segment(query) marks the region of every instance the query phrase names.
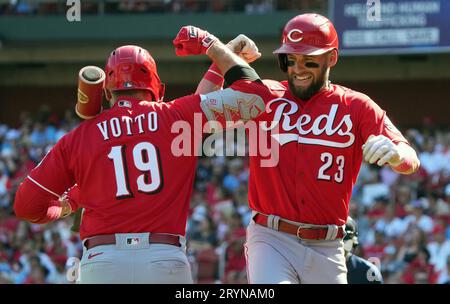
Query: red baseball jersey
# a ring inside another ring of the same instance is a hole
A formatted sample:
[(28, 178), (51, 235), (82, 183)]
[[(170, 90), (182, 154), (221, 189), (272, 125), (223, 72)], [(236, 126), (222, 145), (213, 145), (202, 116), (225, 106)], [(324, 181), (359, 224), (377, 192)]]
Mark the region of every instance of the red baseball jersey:
[(95, 235), (118, 233), (158, 232), (184, 235), (196, 165), (196, 156), (177, 156), (172, 151), (172, 141), (181, 134), (170, 131), (175, 121), (184, 121), (192, 141), (194, 130), (194, 112), (205, 120), (200, 108), (200, 99), (198, 95), (191, 95), (166, 103), (141, 101), (130, 97), (121, 97), (112, 108), (102, 113), (96, 118), (82, 122), (78, 127), (61, 138), (37, 167), (29, 174), (30, 180), (60, 196), (76, 182), (80, 188), (80, 207), (85, 208), (79, 233), (82, 239)]
[[(273, 214), (293, 221), (321, 225), (329, 224), (344, 225), (347, 219), (350, 197), (359, 172), (362, 160), (362, 146), (371, 134), (376, 135), (382, 134), (397, 143), (407, 141), (390, 121), (383, 110), (366, 95), (341, 86), (332, 84), (329, 90), (322, 90), (306, 102), (295, 97), (289, 92), (287, 82), (264, 81), (272, 95), (271, 101), (265, 96), (266, 112), (257, 118), (260, 123), (259, 127), (270, 133), (279, 149), (279, 161), (275, 167), (261, 167), (261, 159), (268, 159), (260, 154), (250, 157), (249, 202), (251, 209), (266, 214)], [(250, 136), (250, 141), (257, 141), (256, 136)]]
[[(184, 235), (196, 167), (196, 161), (202, 137), (202, 131), (207, 119), (200, 105), (201, 99), (200, 95), (191, 95), (166, 103), (142, 101), (129, 97), (121, 97), (110, 110), (105, 111), (95, 118), (84, 122), (60, 139), (18, 189), (14, 204), (16, 215), (36, 223), (44, 223), (58, 218), (60, 213), (58, 198), (76, 183), (78, 187), (75, 195), (78, 206), (84, 208), (80, 232), (81, 239), (100, 234), (152, 232), (168, 233)], [(272, 97), (265, 86), (260, 83), (246, 81), (241, 83), (241, 87), (265, 96), (269, 101)], [(239, 108), (226, 109), (231, 118), (239, 118)], [(237, 96), (232, 97), (224, 91), (224, 98), (235, 98), (237, 103), (246, 103)], [(222, 98), (219, 93), (215, 98)], [(209, 100), (213, 105), (215, 100)]]

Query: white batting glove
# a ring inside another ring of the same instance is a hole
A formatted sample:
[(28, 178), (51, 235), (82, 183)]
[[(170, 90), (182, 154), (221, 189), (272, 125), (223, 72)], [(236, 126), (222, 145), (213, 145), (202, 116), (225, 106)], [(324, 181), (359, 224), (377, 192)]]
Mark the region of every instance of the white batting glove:
[(390, 139), (383, 135), (373, 136), (375, 135), (370, 135), (367, 140), (365, 144), (362, 146), (363, 150), (363, 156), (365, 161), (371, 164), (375, 163), (375, 161), (378, 166), (382, 166), (387, 163), (393, 166), (399, 165), (402, 161), (397, 145), (393, 143)]
[(242, 34), (240, 34), (235, 38), (228, 43), (227, 45), (233, 52), (237, 54), (248, 63), (250, 63), (256, 60), (261, 57), (261, 53), (259, 52), (258, 48), (254, 42), (249, 38), (246, 36)]

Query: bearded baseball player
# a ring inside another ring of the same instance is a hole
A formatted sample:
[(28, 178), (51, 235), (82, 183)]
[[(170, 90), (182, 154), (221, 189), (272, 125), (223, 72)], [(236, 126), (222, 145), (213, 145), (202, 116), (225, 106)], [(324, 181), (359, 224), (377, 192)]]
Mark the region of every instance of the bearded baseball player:
[[(369, 163), (381, 166), (390, 166), (396, 173), (409, 174), (416, 172), (420, 164), (416, 154), (407, 141), (389, 119), (385, 112), (369, 97), (364, 94), (330, 82), (329, 77), (330, 71), (338, 62), (338, 36), (332, 22), (323, 16), (316, 14), (302, 14), (291, 19), (284, 27), (280, 47), (273, 52), (278, 56), (280, 69), (287, 74), (287, 81), (263, 80), (273, 97), (266, 104), (265, 113), (255, 118), (261, 128), (275, 138), (279, 146), (279, 161), (276, 166), (264, 167), (260, 165), (263, 157), (259, 155), (250, 157), (249, 204), (255, 216), (247, 229), (247, 241), (245, 245), (249, 283), (347, 283), (346, 266), (343, 243), (344, 229), (348, 214), (350, 197), (363, 159)], [(197, 93), (205, 93), (221, 84), (210, 78), (205, 78), (198, 84)], [(257, 139), (250, 137), (250, 144)]]
[[(121, 46), (112, 52), (106, 63), (105, 95), (111, 107), (93, 118), (85, 121), (61, 139), (21, 184), (15, 197), (14, 208), (17, 217), (36, 223), (44, 223), (64, 217), (80, 208), (85, 208), (79, 233), (84, 247), (80, 268), (80, 283), (192, 283), (191, 271), (185, 252), (185, 229), (196, 166), (196, 158), (193, 152), (189, 155), (174, 155), (172, 148), (173, 141), (178, 134), (171, 129), (175, 122), (182, 122), (191, 126), (190, 139), (195, 138), (194, 114), (199, 114), (204, 123), (211, 117), (219, 121), (229, 120), (244, 121), (251, 119), (264, 112), (264, 100), (258, 95), (242, 93), (233, 85), (211, 98), (207, 95), (192, 95), (163, 103), (164, 87), (158, 75), (155, 61), (147, 51), (137, 46)], [(184, 27), (176, 37), (180, 43), (176, 53), (209, 54), (229, 84), (241, 79), (250, 79), (248, 86), (261, 87), (252, 91), (265, 91), (264, 87), (252, 68), (215, 37), (194, 27)], [(227, 113), (230, 108), (235, 109), (231, 119)], [(69, 196), (62, 196), (70, 186)], [(251, 57), (258, 57), (257, 51)]]

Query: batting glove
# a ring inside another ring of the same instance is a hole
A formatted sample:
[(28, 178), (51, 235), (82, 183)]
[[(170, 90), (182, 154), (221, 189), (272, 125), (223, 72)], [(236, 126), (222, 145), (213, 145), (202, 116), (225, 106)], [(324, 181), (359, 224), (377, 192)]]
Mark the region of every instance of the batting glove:
[(375, 135), (370, 135), (366, 143), (362, 146), (363, 150), (363, 154), (364, 160), (372, 164), (376, 162), (377, 166), (382, 166), (388, 162), (391, 166), (398, 166), (402, 161), (397, 145), (388, 138), (383, 135), (373, 136)]
[(256, 60), (261, 57), (261, 53), (259, 52), (258, 48), (254, 42), (249, 38), (246, 36), (242, 34), (240, 34), (235, 38), (228, 43), (227, 46), (229, 48), (235, 53), (237, 54), (248, 63), (250, 63)]
[(72, 212), (78, 209), (79, 208), (80, 198), (80, 193), (79, 188), (77, 184), (75, 184), (63, 194), (60, 200), (63, 202), (67, 203), (70, 207), (71, 211)]
[(218, 40), (215, 36), (206, 31), (196, 27), (192, 26), (185, 26), (182, 27), (173, 41), (173, 45), (175, 46), (175, 51), (177, 56), (184, 56), (193, 55), (206, 54), (207, 50)]

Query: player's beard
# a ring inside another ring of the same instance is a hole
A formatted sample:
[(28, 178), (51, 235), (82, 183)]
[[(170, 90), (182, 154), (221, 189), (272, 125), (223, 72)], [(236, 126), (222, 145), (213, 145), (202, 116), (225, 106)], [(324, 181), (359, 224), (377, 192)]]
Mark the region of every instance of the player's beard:
[(288, 76), (288, 80), (289, 88), (293, 95), (303, 100), (308, 100), (316, 94), (325, 85), (327, 69), (326, 68), (322, 68), (318, 77), (313, 77), (315, 78), (312, 84), (310, 85), (305, 89), (300, 87), (296, 87), (294, 84), (294, 74), (289, 74)]

